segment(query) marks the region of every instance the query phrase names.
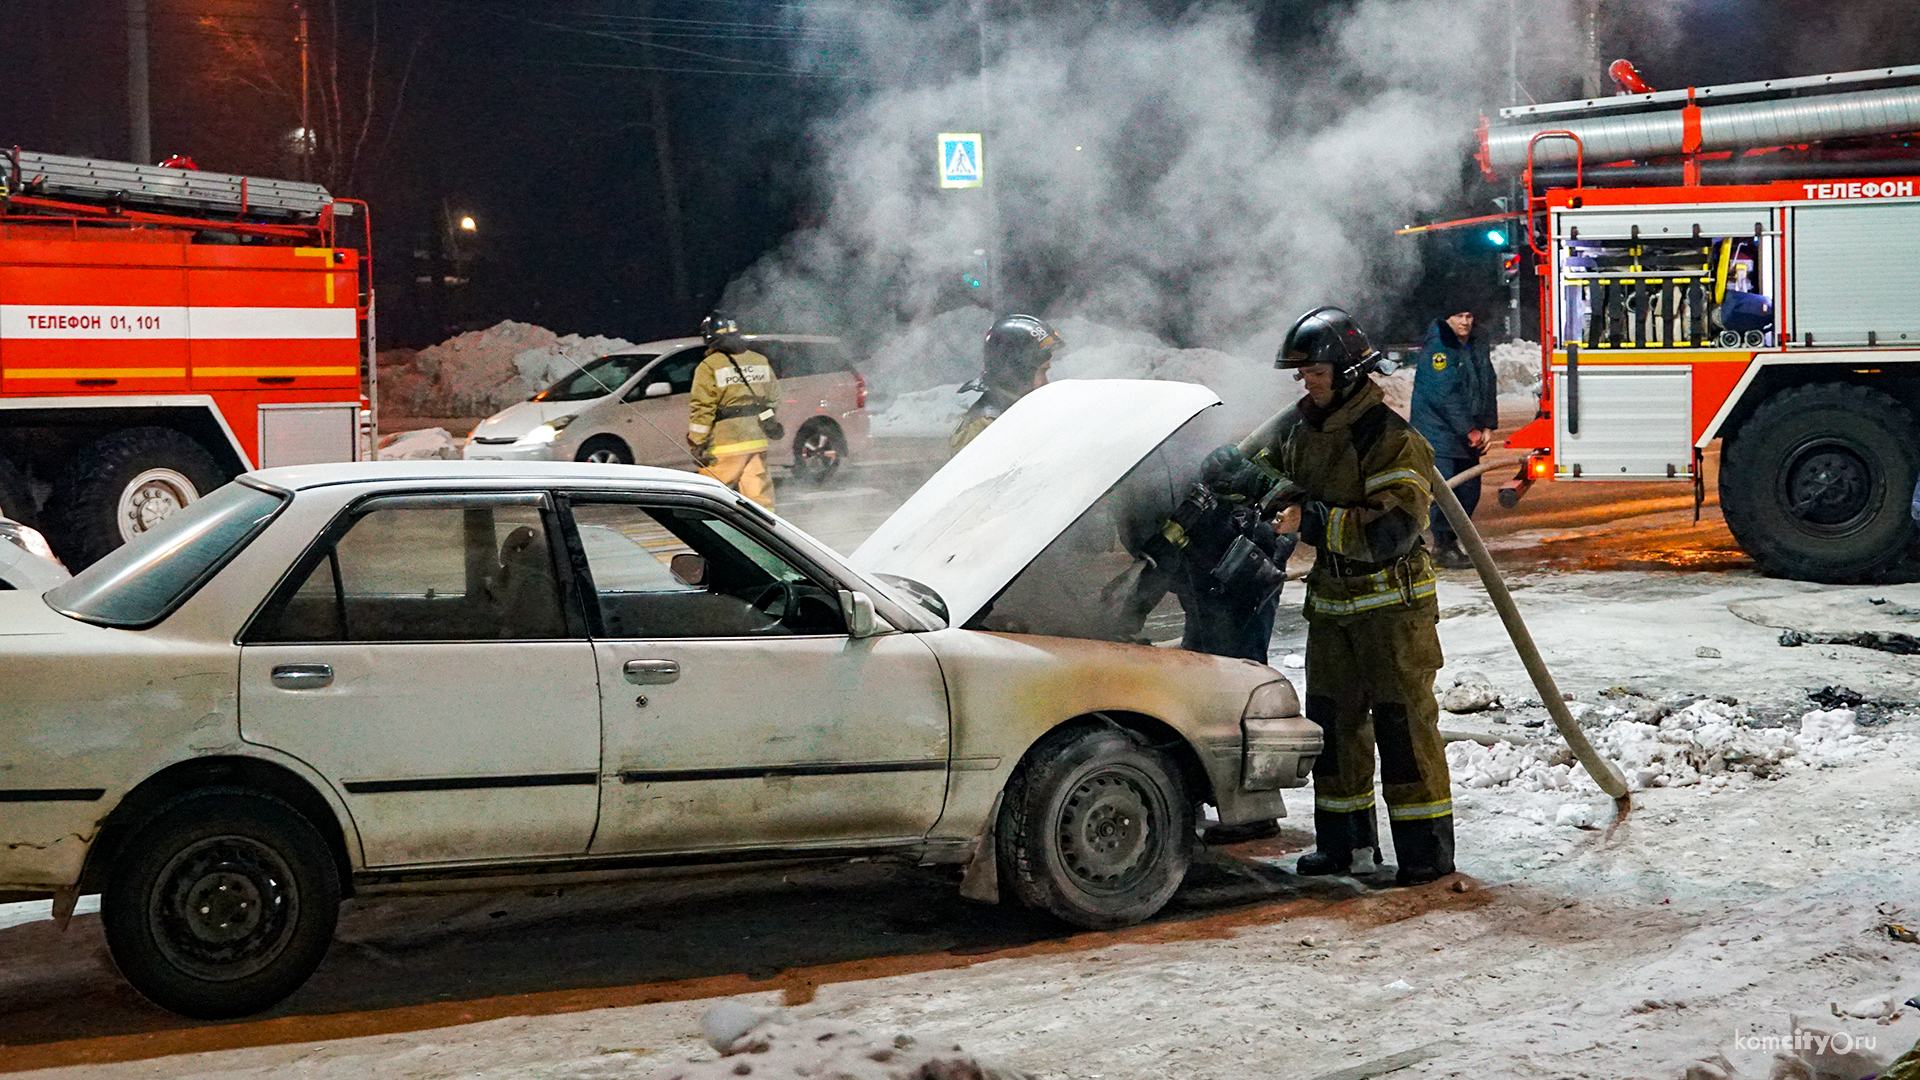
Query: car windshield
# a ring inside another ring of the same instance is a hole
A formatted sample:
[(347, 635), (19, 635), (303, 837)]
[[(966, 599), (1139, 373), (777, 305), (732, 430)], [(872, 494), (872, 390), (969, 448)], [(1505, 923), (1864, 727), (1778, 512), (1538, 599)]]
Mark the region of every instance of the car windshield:
[(531, 400), (546, 402), (565, 402), (589, 400), (605, 396), (614, 392), (642, 368), (657, 357), (656, 353), (635, 353), (604, 356), (574, 370), (535, 395)]
[(45, 602), (64, 615), (103, 626), (137, 629), (152, 626), (170, 614), (254, 537), (287, 501), (289, 495), (233, 482), (180, 510), (45, 595)]

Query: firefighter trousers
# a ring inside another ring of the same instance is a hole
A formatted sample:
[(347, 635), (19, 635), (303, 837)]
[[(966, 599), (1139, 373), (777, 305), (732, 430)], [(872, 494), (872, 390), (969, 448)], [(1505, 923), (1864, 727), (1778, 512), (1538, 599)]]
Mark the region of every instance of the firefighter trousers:
[(764, 452), (716, 457), (711, 463), (700, 470), (702, 474), (717, 480), (770, 510), (774, 508), (773, 489), (766, 469)]
[(1412, 604), (1341, 617), (1310, 614), (1306, 659), (1306, 717), (1322, 727), (1326, 746), (1313, 767), (1317, 849), (1341, 861), (1360, 848), (1379, 849), (1375, 796), (1375, 750), (1398, 866), (1453, 872), (1454, 860), (1450, 781), (1433, 688), (1434, 675), (1442, 664), (1435, 597), (1424, 597)]

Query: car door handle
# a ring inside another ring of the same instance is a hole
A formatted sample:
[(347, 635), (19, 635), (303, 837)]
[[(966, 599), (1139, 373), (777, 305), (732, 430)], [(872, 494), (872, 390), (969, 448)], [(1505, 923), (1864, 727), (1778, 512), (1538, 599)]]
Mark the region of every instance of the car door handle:
[(680, 677), (680, 665), (674, 660), (630, 660), (625, 663), (623, 670), (625, 678), (631, 683), (638, 685), (659, 685), (673, 683)]
[(334, 677), (333, 669), (327, 664), (287, 664), (275, 666), (271, 672), (271, 683), (278, 688), (293, 690), (320, 689), (332, 684)]

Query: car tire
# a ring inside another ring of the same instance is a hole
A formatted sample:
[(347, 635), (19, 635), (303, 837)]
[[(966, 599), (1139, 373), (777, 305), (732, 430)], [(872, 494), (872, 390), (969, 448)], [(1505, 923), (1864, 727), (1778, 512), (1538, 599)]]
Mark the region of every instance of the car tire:
[(629, 449), (621, 439), (609, 435), (598, 435), (585, 440), (576, 453), (575, 461), (579, 462), (633, 464), (634, 459)]
[(189, 436), (169, 428), (143, 427), (106, 434), (72, 456), (55, 488), (54, 504), (60, 507), (56, 534), (63, 559), (75, 572), (101, 558), (177, 510), (218, 488), (230, 478), (207, 450)]
[(0, 517), (5, 517), (25, 525), (34, 526), (37, 519), (31, 488), (25, 475), (8, 457), (0, 456)]
[(847, 449), (847, 441), (840, 427), (828, 418), (816, 417), (803, 423), (792, 442), (792, 460), (791, 471), (795, 478), (803, 482), (823, 485), (831, 481), (845, 460)]
[(253, 1014), (277, 1004), (298, 989), (318, 966), (331, 943), (341, 896), (341, 879), (328, 846), (313, 824), (283, 801), (261, 794), (228, 788), (183, 797), (125, 839), (102, 892), (101, 919), (110, 953), (128, 983), (158, 1006), (192, 1018), (214, 1020)]
[(1021, 902), (1083, 928), (1106, 929), (1137, 923), (1160, 911), (1181, 885), (1193, 854), (1195, 809), (1177, 766), (1163, 753), (1136, 741), (1129, 733), (1114, 727), (1075, 727), (1052, 732), (1037, 743), (1015, 770), (1004, 793), (996, 829), (1001, 879)]
[(1814, 582), (1848, 584), (1878, 579), (1909, 557), (1916, 529), (1908, 508), (1920, 462), (1913, 413), (1882, 391), (1856, 384), (1826, 383), (1793, 387), (1769, 396), (1723, 447), (1719, 488), (1721, 509), (1734, 538), (1766, 574)]

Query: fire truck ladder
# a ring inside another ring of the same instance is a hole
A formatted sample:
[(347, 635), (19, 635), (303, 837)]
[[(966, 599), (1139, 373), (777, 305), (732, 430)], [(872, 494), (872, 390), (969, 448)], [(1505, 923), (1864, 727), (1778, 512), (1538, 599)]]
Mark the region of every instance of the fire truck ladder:
[(16, 149), (0, 153), (0, 196), (33, 196), (89, 204), (107, 204), (169, 213), (222, 214), (251, 219), (310, 222), (318, 219), (330, 206), (337, 215), (351, 212), (351, 204), (338, 203), (319, 184), (30, 152)]

